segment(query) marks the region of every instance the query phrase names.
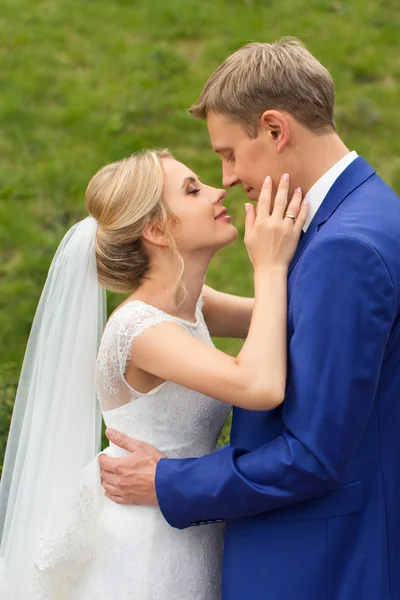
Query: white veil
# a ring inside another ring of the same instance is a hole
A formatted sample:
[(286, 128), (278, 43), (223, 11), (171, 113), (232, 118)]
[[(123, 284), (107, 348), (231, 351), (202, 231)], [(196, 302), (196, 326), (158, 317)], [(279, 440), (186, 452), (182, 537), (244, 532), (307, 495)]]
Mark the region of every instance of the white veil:
[(101, 416), (95, 389), (95, 370), (97, 353), (106, 318), (106, 304), (105, 291), (98, 283), (95, 255), (96, 220), (89, 216), (71, 228), (62, 241), (53, 260), (31, 329), (17, 392), (0, 487), (0, 597), (9, 600), (26, 600), (39, 597), (32, 593), (31, 582), (34, 573), (41, 569), (36, 557), (45, 530), (53, 533), (55, 525), (64, 530), (70, 516), (64, 514), (60, 524), (61, 505), (67, 506), (76, 481), (89, 463), (97, 463), (96, 456), (100, 448)]

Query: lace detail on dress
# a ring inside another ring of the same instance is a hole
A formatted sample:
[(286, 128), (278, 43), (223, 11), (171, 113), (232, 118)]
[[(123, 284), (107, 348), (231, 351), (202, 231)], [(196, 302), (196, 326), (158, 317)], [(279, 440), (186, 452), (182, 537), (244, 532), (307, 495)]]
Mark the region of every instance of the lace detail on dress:
[(47, 527), (46, 532), (39, 538), (31, 586), (32, 600), (71, 600), (71, 587), (81, 581), (85, 567), (95, 555), (96, 520), (100, 511), (103, 495), (99, 481), (99, 466), (96, 458), (85, 470), (77, 489), (75, 498), (65, 502), (57, 518), (57, 523), (52, 523)]
[(102, 390), (101, 406), (103, 410), (110, 410), (128, 403), (138, 396), (125, 379), (125, 375), (130, 359), (131, 346), (132, 340), (146, 330), (163, 322), (176, 322), (175, 318), (154, 307), (138, 301), (131, 301), (116, 311), (107, 324), (100, 347), (97, 361), (96, 376), (97, 387)]
[(164, 322), (177, 322), (174, 318), (159, 310), (154, 307), (140, 303), (141, 306), (135, 308), (133, 315), (131, 310), (122, 310), (119, 316), (117, 344), (119, 371), (120, 377), (124, 377), (130, 358), (131, 346), (132, 340), (148, 329)]
[(97, 386), (103, 390), (103, 399), (101, 403), (103, 410), (113, 409), (128, 403), (134, 399), (140, 396), (128, 383), (125, 378), (125, 374), (130, 361), (131, 345), (133, 339), (148, 329), (164, 322), (172, 322), (182, 326), (190, 331), (195, 330), (200, 324), (206, 327), (201, 310), (203, 301), (200, 297), (196, 307), (196, 322), (192, 323), (168, 314), (157, 308), (138, 300), (129, 302), (115, 312), (108, 322), (99, 351), (97, 362), (96, 376)]

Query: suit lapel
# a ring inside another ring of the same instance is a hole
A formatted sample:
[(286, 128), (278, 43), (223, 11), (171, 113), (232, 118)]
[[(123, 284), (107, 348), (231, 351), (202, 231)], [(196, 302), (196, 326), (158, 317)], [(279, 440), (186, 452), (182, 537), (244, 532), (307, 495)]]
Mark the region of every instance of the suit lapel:
[(322, 225), (326, 223), (339, 206), (346, 198), (351, 193), (373, 175), (375, 171), (363, 158), (359, 156), (348, 166), (333, 184), (310, 224), (307, 231), (301, 239), (294, 257), (291, 262), (289, 269), (289, 276), (299, 259)]

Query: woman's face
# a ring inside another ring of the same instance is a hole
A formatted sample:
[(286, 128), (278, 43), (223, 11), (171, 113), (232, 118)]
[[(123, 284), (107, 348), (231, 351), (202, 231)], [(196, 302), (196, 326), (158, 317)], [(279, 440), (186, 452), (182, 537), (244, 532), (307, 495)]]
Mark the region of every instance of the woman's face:
[(188, 167), (172, 158), (161, 159), (164, 172), (164, 202), (177, 219), (171, 226), (171, 233), (181, 253), (191, 253), (203, 250), (209, 250), (212, 254), (220, 248), (234, 241), (239, 233), (231, 223), (231, 219), (223, 205), (226, 195), (226, 191), (208, 186), (200, 182), (198, 178)]

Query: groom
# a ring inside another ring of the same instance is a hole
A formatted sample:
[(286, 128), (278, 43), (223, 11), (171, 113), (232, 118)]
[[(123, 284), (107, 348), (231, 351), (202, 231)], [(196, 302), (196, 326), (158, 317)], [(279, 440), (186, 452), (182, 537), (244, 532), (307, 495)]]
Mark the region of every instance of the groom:
[(400, 200), (363, 159), (347, 149), (336, 132), (334, 122), (334, 86), (329, 72), (295, 39), (273, 44), (249, 44), (228, 57), (210, 78), (190, 113), (207, 121), (212, 146), (222, 159), (224, 186), (242, 185), (251, 200), (257, 200), (264, 177), (269, 173), (276, 183), (283, 172), (290, 172), (292, 184), (308, 192), (309, 215), (300, 244), (291, 265), (288, 286), (289, 371), (284, 406), (263, 413), (234, 409), (230, 446), (197, 459), (164, 459), (156, 449), (110, 430), (110, 441), (133, 452), (123, 460), (100, 456), (104, 487), (122, 503), (159, 504), (166, 521), (178, 529), (226, 520), (223, 584), (223, 600), (400, 600)]

